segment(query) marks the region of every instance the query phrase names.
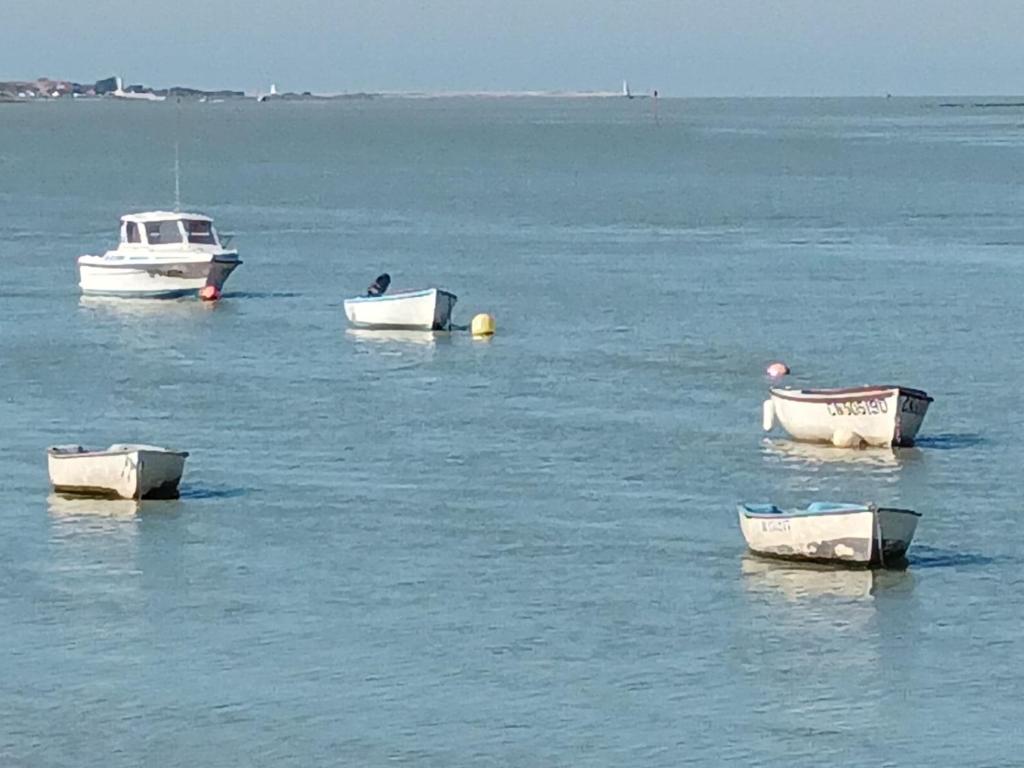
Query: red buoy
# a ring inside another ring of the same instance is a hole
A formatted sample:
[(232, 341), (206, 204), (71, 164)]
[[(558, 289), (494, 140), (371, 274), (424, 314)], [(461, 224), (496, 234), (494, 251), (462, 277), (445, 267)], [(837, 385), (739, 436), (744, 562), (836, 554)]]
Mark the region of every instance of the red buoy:
[(207, 285), (200, 289), (199, 294), (200, 299), (204, 301), (217, 301), (221, 296), (221, 292), (215, 285)]

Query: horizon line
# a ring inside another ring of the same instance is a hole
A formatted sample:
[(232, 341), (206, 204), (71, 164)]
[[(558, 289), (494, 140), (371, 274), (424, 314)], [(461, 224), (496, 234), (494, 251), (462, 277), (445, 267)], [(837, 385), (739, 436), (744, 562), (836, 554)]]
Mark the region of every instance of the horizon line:
[[(321, 97), (370, 96), (416, 98), (503, 97), (624, 98), (652, 98), (656, 92), (659, 99), (835, 99), (846, 98), (1024, 98), (1024, 93), (1007, 93), (957, 90), (946, 92), (913, 92), (905, 93), (880, 91), (839, 93), (749, 93), (735, 92), (713, 93), (666, 93), (661, 87), (632, 91), (628, 96), (620, 90), (559, 88), (494, 88), (401, 88), (330, 90), (315, 91), (307, 88), (278, 90), (277, 95), (287, 95)], [(247, 98), (268, 95), (270, 87), (254, 90), (224, 86), (209, 87), (179, 84), (159, 87), (138, 83), (132, 83), (150, 91), (170, 93), (180, 88), (212, 93), (232, 91), (242, 92)], [(82, 85), (90, 85), (106, 79), (88, 81), (41, 76), (34, 78), (0, 78), (0, 83), (32, 83), (41, 81), (64, 82)]]

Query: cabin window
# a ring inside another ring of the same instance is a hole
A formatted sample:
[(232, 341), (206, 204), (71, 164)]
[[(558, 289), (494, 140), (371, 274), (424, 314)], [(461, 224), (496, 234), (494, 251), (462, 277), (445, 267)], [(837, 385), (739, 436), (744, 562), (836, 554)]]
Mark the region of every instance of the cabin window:
[(198, 220), (186, 220), (184, 221), (189, 243), (216, 245), (216, 241), (211, 222)]
[(141, 237), (138, 226), (135, 222), (126, 222), (125, 231), (125, 242), (130, 243), (141, 243)]
[(179, 226), (176, 220), (167, 221), (149, 222), (145, 224), (148, 243), (154, 245), (183, 242)]

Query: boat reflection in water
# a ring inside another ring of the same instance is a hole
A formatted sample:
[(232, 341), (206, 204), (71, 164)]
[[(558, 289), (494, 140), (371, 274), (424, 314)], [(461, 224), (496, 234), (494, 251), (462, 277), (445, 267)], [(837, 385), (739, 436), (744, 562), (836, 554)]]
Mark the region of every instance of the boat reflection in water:
[(87, 497), (66, 496), (52, 492), (47, 499), (49, 512), (52, 517), (58, 520), (70, 522), (89, 519), (130, 520), (134, 519), (141, 509), (141, 503), (133, 500), (93, 498)]
[(345, 331), (348, 337), (359, 343), (374, 344), (396, 348), (403, 346), (435, 348), (439, 340), (443, 342), (450, 340), (451, 336), (450, 332), (440, 331), (398, 330), (383, 330), (350, 328)]
[(809, 443), (780, 439), (764, 438), (761, 443), (766, 457), (774, 457), (787, 462), (799, 462), (813, 464), (838, 463), (864, 465), (881, 469), (899, 469), (902, 463), (917, 457), (918, 451), (912, 448), (896, 449), (889, 447), (867, 448), (839, 448), (824, 444)]
[(809, 564), (799, 564), (758, 557), (748, 553), (740, 560), (746, 590), (751, 593), (772, 593), (781, 595), (791, 602), (822, 597), (842, 598), (856, 600), (869, 599), (880, 590), (907, 589), (913, 586), (913, 576), (906, 570), (849, 569)]
[(188, 317), (207, 312), (218, 306), (222, 302), (208, 301), (200, 301), (193, 298), (166, 299), (162, 300), (105, 297), (84, 295), (78, 300), (81, 308), (125, 319), (134, 319), (150, 317)]

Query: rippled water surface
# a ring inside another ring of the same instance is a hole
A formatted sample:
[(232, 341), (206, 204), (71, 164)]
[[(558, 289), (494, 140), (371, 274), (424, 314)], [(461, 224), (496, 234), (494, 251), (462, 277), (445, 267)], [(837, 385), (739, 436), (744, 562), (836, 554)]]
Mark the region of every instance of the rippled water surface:
[[(209, 105), (78, 103), (0, 105), (0, 756), (3, 766), (617, 765), (882, 766), (1017, 765), (1024, 663), (1020, 512), (1024, 260), (1024, 108), (940, 107), (941, 100), (684, 101), (609, 100), (444, 99)], [(120, 213), (172, 205), (174, 134), (181, 142), (183, 198), (233, 234), (244, 261), (219, 304), (81, 300), (73, 259), (112, 245)], [(795, 504), (818, 498), (900, 503), (924, 513), (906, 572), (840, 572), (767, 563), (745, 555), (733, 508), (739, 499)], [(914, 450), (852, 452), (801, 445), (759, 432), (765, 364), (779, 358), (793, 366), (793, 384), (896, 382), (927, 389), (936, 399)], [(99, 444), (137, 440), (190, 450), (181, 500), (149, 503), (70, 501), (48, 494), (44, 448), (53, 443)], [(499, 321), (495, 338), (347, 332), (340, 302), (386, 269), (400, 286), (439, 285), (458, 293), (457, 322), (487, 310)]]

